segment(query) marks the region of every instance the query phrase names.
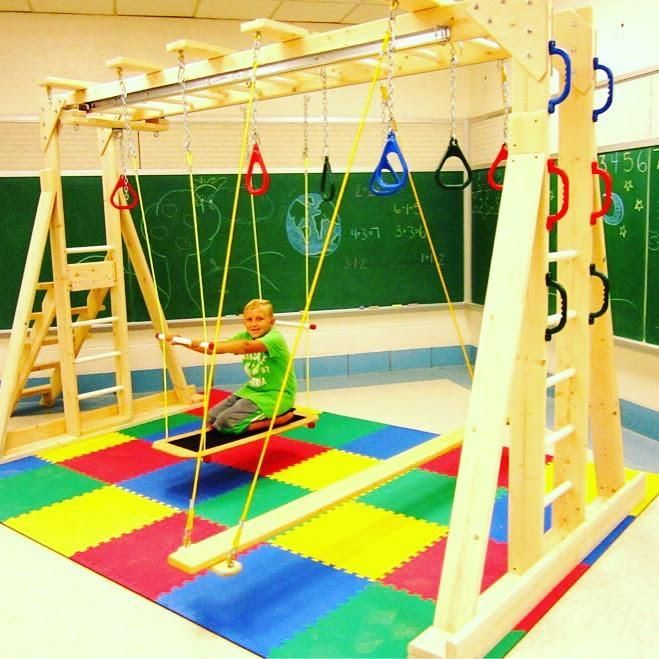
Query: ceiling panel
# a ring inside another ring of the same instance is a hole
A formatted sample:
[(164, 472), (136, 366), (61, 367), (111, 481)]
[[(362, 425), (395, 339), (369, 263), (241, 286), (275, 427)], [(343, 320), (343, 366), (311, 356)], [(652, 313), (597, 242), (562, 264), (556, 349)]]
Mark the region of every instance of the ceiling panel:
[(255, 18), (271, 18), (277, 7), (281, 4), (281, 0), (200, 0), (199, 5), (194, 17), (201, 18), (231, 19), (242, 20), (251, 20)]
[(195, 0), (116, 0), (117, 10), (117, 14), (129, 15), (152, 16), (175, 17), (192, 17), (194, 12)]
[(29, 4), (27, 0), (0, 0), (0, 11), (12, 11), (29, 12), (30, 8)]
[(83, 2), (79, 0), (30, 0), (29, 4), (34, 12), (53, 13), (95, 14), (110, 15), (114, 13), (113, 0), (86, 0)]
[(389, 8), (382, 2), (378, 2), (374, 3), (363, 3), (357, 4), (353, 10), (345, 17), (345, 22), (352, 24), (361, 23), (387, 18), (389, 15)]
[(312, 2), (306, 1), (288, 0), (284, 0), (274, 14), (275, 20), (288, 21), (314, 22), (337, 23), (339, 22), (354, 8), (355, 2), (317, 1)]

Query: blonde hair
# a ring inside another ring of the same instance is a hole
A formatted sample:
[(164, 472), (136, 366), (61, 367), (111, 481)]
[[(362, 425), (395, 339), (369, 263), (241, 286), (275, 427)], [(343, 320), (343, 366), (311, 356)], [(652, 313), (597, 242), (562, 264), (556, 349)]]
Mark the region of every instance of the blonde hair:
[(272, 303), (268, 300), (264, 299), (252, 299), (246, 303), (243, 310), (243, 314), (253, 309), (258, 308), (264, 308), (268, 312), (270, 316), (274, 316), (274, 311)]

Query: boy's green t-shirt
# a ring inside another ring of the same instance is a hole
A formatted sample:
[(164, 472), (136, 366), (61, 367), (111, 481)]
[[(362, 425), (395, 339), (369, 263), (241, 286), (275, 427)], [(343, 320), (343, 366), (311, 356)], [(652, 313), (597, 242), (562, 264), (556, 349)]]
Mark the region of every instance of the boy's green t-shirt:
[[(274, 415), (276, 402), (286, 370), (290, 354), (288, 346), (282, 334), (277, 330), (273, 328), (267, 333), (258, 339), (266, 345), (267, 352), (244, 354), (242, 364), (250, 380), (235, 392), (236, 395), (254, 402), (268, 419)], [(297, 387), (296, 378), (293, 367), (287, 379), (281, 404), (277, 413), (281, 414), (294, 406)], [(251, 335), (246, 331), (242, 331), (233, 336), (230, 340), (252, 340)]]

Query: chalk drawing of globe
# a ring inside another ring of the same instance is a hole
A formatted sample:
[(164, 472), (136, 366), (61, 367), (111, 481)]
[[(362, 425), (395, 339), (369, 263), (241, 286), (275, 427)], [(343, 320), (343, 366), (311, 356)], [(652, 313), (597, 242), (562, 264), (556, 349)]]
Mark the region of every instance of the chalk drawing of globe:
[[(330, 202), (324, 201), (321, 193), (310, 193), (307, 195), (308, 201), (308, 232), (309, 246), (308, 251), (310, 256), (320, 256), (334, 209), (334, 205)], [(301, 254), (305, 254), (305, 195), (303, 194), (294, 199), (288, 207), (286, 221), (286, 231), (289, 242), (294, 249)], [(341, 240), (341, 224), (339, 215), (336, 221), (326, 253), (331, 254), (338, 248)]]
[(609, 214), (605, 215), (604, 218), (605, 223), (614, 226), (620, 224), (624, 217), (624, 205), (620, 196), (616, 193), (612, 193), (612, 209)]

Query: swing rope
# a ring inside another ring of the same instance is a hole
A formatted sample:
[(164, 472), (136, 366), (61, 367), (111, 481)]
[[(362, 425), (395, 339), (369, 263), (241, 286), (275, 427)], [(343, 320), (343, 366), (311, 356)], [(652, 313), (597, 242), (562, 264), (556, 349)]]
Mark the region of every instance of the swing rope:
[[(305, 300), (309, 293), (310, 262), (309, 241), (309, 129), (309, 107), (310, 97), (306, 93), (303, 98), (303, 157), (304, 179), (304, 231), (305, 253)], [(310, 349), (309, 334), (308, 331), (306, 335), (305, 354), (305, 379), (306, 401), (307, 407), (310, 407)]]
[[(227, 287), (227, 282), (236, 224), (242, 174), (245, 164), (249, 138), (250, 121), (256, 93), (256, 71), (258, 67), (258, 50), (261, 35), (258, 31), (255, 36), (254, 53), (251, 75), (250, 90), (242, 137), (240, 155), (227, 241), (227, 245), (218, 304), (218, 308), (214, 331), (213, 348), (211, 355), (211, 364), (204, 386), (203, 419), (208, 417), (210, 395), (216, 362), (216, 347), (218, 343), (222, 324), (222, 317)], [(193, 484), (184, 532), (183, 545), (188, 547), (191, 543), (194, 521), (194, 514), (202, 461), (202, 453), (206, 446), (207, 428), (205, 422), (201, 429), (200, 443), (195, 465)]]
[(451, 299), (446, 281), (444, 277), (441, 265), (432, 240), (429, 227), (413, 177), (410, 171), (409, 178), (410, 184), (425, 232), (435, 267), (439, 277), (444, 294), (446, 298), (450, 315), (458, 338), (465, 363), (469, 376), (472, 381), (474, 376), (472, 367), (460, 327), (455, 309)]
[[(194, 236), (196, 251), (196, 263), (200, 294), (200, 304), (202, 316), (202, 324), (204, 341), (208, 344), (208, 328), (201, 260), (201, 256), (196, 198), (196, 193), (193, 174), (193, 156), (191, 134), (188, 114), (186, 76), (186, 65), (184, 51), (178, 50), (178, 79), (181, 89), (181, 96), (183, 104), (184, 148), (188, 172), (188, 177)], [(207, 382), (210, 365), (208, 354), (204, 353), (203, 366), (204, 382)], [(208, 395), (204, 389), (204, 399)]]
[[(124, 127), (119, 135), (121, 140), (120, 151), (122, 178), (126, 186), (128, 186), (126, 153), (130, 159), (136, 186), (136, 199), (139, 206), (141, 223), (147, 249), (149, 267), (158, 309), (158, 319), (161, 333), (165, 328), (165, 318), (159, 294), (159, 289), (145, 212), (142, 196), (138, 159), (133, 137), (133, 131), (130, 123), (128, 109), (128, 95), (123, 74), (123, 67), (117, 67), (117, 73), (121, 99), (121, 111)], [(168, 424), (167, 367), (165, 350), (163, 348), (163, 390), (165, 414), (165, 430), (168, 434)], [(129, 212), (125, 204), (121, 212)], [(126, 145), (124, 145), (124, 133), (126, 137)], [(123, 195), (127, 195), (126, 189)]]
[(286, 369), (275, 405), (273, 416), (266, 432), (263, 445), (256, 468), (254, 472), (244, 506), (237, 526), (229, 557), (226, 562), (227, 566), (231, 567), (235, 561), (244, 525), (250, 510), (255, 491), (274, 426), (275, 421), (280, 409), (285, 388), (285, 384), (291, 372), (294, 360), (298, 350), (304, 326), (308, 323), (310, 307), (313, 299), (338, 217), (339, 212), (364, 128), (382, 67), (382, 60), (387, 48), (391, 35), (389, 29), (385, 34), (382, 44), (382, 50), (372, 77), (367, 96), (367, 100), (361, 116), (360, 121), (351, 149), (333, 212), (328, 227), (314, 275), (311, 283)]

